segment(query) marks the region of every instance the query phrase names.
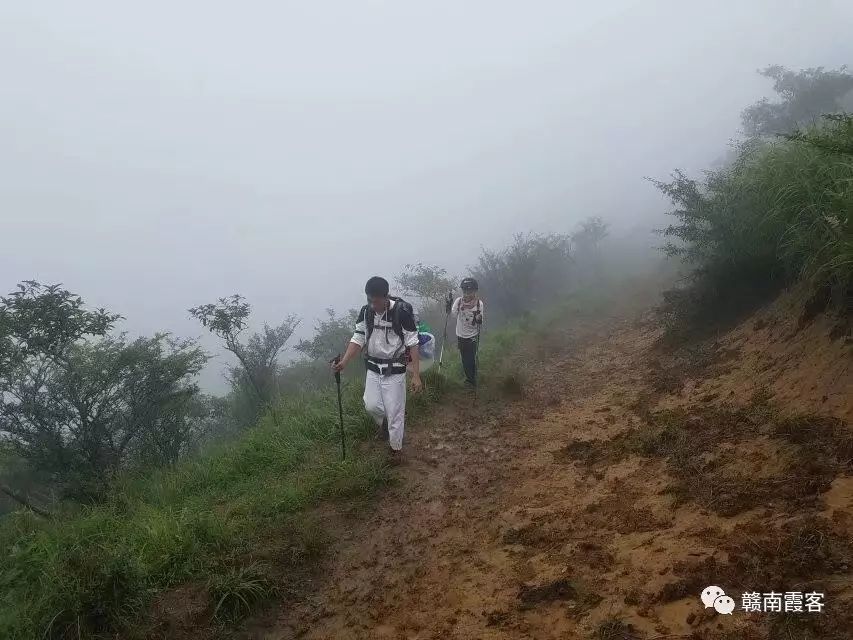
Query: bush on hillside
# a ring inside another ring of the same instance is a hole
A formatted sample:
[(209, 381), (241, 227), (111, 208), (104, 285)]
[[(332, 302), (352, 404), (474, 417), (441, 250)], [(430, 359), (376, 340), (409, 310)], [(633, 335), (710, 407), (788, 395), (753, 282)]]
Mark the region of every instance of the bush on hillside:
[(192, 341), (177, 340), (164, 333), (128, 341), (124, 334), (108, 335), (119, 316), (102, 310), (87, 311), (80, 297), (56, 285), (47, 286), (31, 281), (20, 284), (18, 290), (0, 299), (0, 441), (70, 497), (97, 500), (113, 474), (129, 468), (174, 463), (193, 446), (207, 412), (194, 379), (209, 357)]
[(511, 245), (500, 251), (483, 250), (478, 262), (471, 270), (471, 275), (478, 280), (480, 289), (488, 303), (488, 315), (490, 323), (519, 316), (540, 306), (552, 303), (572, 290), (575, 284), (573, 277), (572, 242), (571, 237), (561, 234), (518, 234)]
[(400, 292), (405, 296), (417, 298), (424, 304), (434, 303), (441, 305), (448, 293), (455, 291), (458, 286), (458, 278), (449, 275), (445, 269), (435, 265), (426, 265), (422, 263), (407, 264), (403, 273), (399, 274), (396, 279)]
[(272, 407), (279, 395), (275, 385), (277, 376), (280, 371), (279, 355), (300, 323), (300, 319), (293, 315), (288, 316), (281, 324), (274, 326), (264, 323), (262, 331), (246, 335), (252, 306), (238, 293), (228, 297), (219, 298), (217, 302), (197, 306), (189, 309), (189, 313), (222, 342), (222, 347), (236, 356), (239, 366), (229, 366), (227, 375), (234, 394), (244, 402), (247, 396), (254, 396), (254, 413), (249, 413), (247, 422), (251, 424)]
[(731, 308), (798, 280), (805, 280), (814, 292), (829, 291), (839, 308), (847, 308), (853, 286), (853, 153), (853, 120), (849, 115), (828, 117), (823, 123), (772, 142), (754, 140), (741, 146), (736, 162), (721, 170), (709, 173), (704, 181), (694, 180), (677, 171), (670, 182), (654, 182), (676, 207), (670, 213), (677, 221), (662, 231), (668, 239), (665, 250), (668, 255), (682, 258), (693, 267), (690, 288), (670, 292), (662, 310), (671, 327), (707, 317), (708, 313)]

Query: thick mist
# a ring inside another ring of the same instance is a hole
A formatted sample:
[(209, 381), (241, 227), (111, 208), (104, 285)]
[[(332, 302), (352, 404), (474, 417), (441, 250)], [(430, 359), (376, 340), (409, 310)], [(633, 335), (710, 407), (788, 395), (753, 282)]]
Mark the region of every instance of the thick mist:
[[(770, 92), (769, 82), (754, 71), (774, 62), (794, 67), (839, 66), (853, 58), (849, 35), (853, 7), (842, 1), (820, 3), (760, 1), (706, 5), (678, 2), (393, 3), (151, 2), (135, 7), (104, 2), (6, 3), (0, 10), (0, 218), (0, 290), (9, 291), (21, 279), (63, 283), (90, 303), (126, 315), (122, 329), (147, 335), (163, 329), (186, 337), (203, 335), (186, 308), (238, 291), (254, 305), (254, 321), (276, 323), (291, 312), (302, 316), (304, 334), (329, 305), (341, 310), (361, 304), (363, 282), (369, 274), (396, 275), (407, 262), (429, 262), (460, 274), (484, 246), (502, 246), (518, 231), (568, 231), (587, 215), (603, 216), (617, 235), (646, 234), (667, 207), (645, 176), (665, 177), (674, 166), (697, 172), (726, 153), (719, 141), (737, 136), (741, 108)], [(208, 388), (222, 389), (221, 360), (213, 360), (204, 379)]]

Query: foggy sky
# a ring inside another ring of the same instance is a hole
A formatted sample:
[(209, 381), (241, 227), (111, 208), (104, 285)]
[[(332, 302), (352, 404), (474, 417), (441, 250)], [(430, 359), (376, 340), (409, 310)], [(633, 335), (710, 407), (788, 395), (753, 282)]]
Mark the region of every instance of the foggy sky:
[[(395, 275), (406, 262), (439, 263), (460, 274), (483, 246), (501, 247), (517, 231), (569, 231), (580, 218), (599, 214), (622, 230), (654, 226), (652, 218), (667, 208), (644, 176), (664, 177), (677, 166), (695, 174), (726, 152), (726, 141), (737, 134), (740, 110), (771, 89), (754, 71), (769, 64), (836, 67), (853, 60), (853, 3), (838, 1), (745, 0), (711, 3), (659, 1), (552, 2), (441, 1), (165, 2), (63, 1), (47, 3), (5, 2), (0, 5), (0, 291), (9, 291), (23, 278), (63, 283), (89, 302), (127, 316), (120, 328), (145, 335), (164, 329), (185, 337), (202, 334), (185, 309), (239, 291), (255, 306), (255, 320), (274, 323), (290, 312), (304, 317), (304, 335), (327, 305), (342, 309), (361, 305), (363, 281), (372, 274)], [(220, 389), (221, 358), (204, 375), (206, 387)]]

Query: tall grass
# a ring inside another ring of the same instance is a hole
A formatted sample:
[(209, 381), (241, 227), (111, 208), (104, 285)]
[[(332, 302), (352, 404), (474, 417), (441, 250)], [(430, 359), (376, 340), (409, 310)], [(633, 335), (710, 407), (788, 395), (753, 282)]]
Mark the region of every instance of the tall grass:
[(677, 172), (670, 183), (655, 183), (677, 206), (671, 213), (678, 221), (663, 231), (670, 241), (666, 248), (670, 255), (681, 256), (694, 266), (694, 295), (670, 295), (673, 319), (686, 315), (705, 315), (708, 310), (733, 299), (802, 280), (816, 292), (826, 290), (842, 309), (850, 302), (853, 284), (853, 120), (850, 116), (835, 116), (820, 125), (777, 141), (753, 141), (743, 144), (733, 165), (709, 175), (700, 183)]

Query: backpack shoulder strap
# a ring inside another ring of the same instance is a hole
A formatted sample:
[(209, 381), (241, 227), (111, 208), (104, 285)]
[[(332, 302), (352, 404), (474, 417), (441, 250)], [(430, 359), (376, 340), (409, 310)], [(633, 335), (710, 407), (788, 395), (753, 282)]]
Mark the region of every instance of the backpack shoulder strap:
[(370, 305), (364, 305), (361, 312), (360, 316), (363, 318), (365, 323), (366, 339), (369, 342), (370, 337), (372, 333), (374, 326), (375, 317), (375, 313), (373, 309)]

